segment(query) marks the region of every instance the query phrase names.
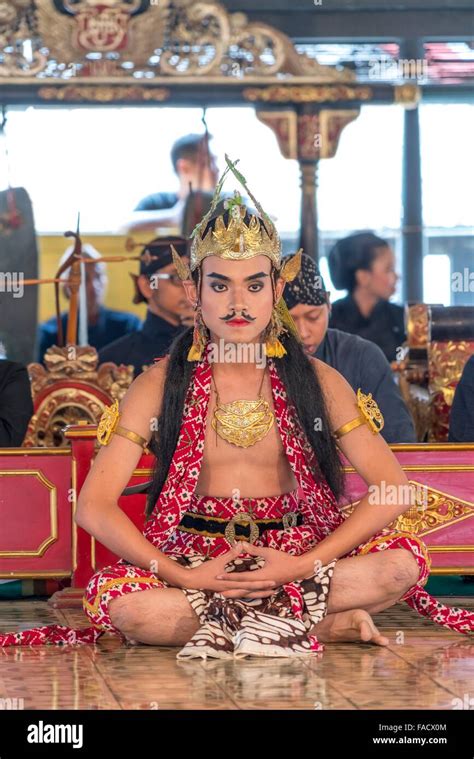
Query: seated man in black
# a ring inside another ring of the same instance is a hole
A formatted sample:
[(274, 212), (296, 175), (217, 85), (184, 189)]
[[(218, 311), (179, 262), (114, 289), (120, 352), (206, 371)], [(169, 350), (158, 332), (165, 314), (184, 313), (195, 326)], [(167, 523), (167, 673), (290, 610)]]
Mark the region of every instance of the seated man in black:
[(317, 266), (309, 256), (303, 255), (300, 273), (293, 281), (286, 284), (283, 296), (297, 327), (302, 341), (308, 353), (330, 365), (342, 374), (356, 392), (359, 387), (365, 393), (370, 393), (377, 402), (383, 415), (385, 423), (381, 433), (388, 443), (416, 442), (416, 438), (413, 423), (393, 376), (388, 362), (380, 348), (373, 343), (358, 336), (328, 327), (331, 308), (329, 301), (329, 296)]
[[(88, 344), (94, 347), (98, 350), (106, 345), (122, 336), (140, 328), (140, 319), (134, 314), (105, 307), (104, 302), (107, 284), (106, 265), (102, 260), (93, 265), (85, 264), (88, 335)], [(57, 318), (53, 317), (38, 326), (38, 353), (37, 360), (42, 363), (46, 349), (58, 343)], [(100, 259), (100, 254), (92, 245), (85, 243), (82, 247), (82, 256), (91, 259)], [(69, 246), (60, 260), (60, 265), (65, 262), (73, 250), (73, 246)], [(68, 314), (65, 312), (61, 314), (63, 333), (65, 337)], [(69, 287), (64, 284), (63, 289), (64, 296), (69, 299)], [(68, 268), (60, 277), (67, 280), (70, 271)]]
[(23, 364), (4, 359), (0, 359), (0, 448), (13, 447), (18, 447), (22, 445), (27, 430), (28, 424), (34, 412), (31, 394), (30, 382), (26, 368)]
[[(178, 192), (159, 192), (153, 193), (141, 199), (135, 208), (133, 216), (124, 226), (129, 231), (142, 231), (153, 230), (158, 226), (164, 226), (163, 214), (152, 212), (159, 212), (168, 209), (174, 209), (167, 216), (168, 221), (166, 226), (175, 226), (182, 228), (181, 220), (185, 209), (185, 203), (191, 189), (195, 191), (199, 190), (206, 193), (213, 193), (217, 182), (218, 173), (215, 155), (208, 150), (209, 135), (205, 134), (188, 134), (178, 139), (173, 145), (171, 152), (171, 160), (179, 182)], [(176, 218), (176, 223), (172, 225), (169, 220), (173, 212)]]
[(183, 237), (168, 237), (154, 239), (143, 248), (141, 255), (139, 276), (132, 275), (135, 285), (134, 303), (147, 302), (147, 312), (145, 320), (140, 329), (111, 343), (99, 352), (99, 363), (111, 361), (117, 364), (134, 365), (134, 377), (139, 375), (145, 367), (153, 363), (154, 359), (165, 354), (174, 338), (185, 328), (193, 324), (193, 312), (173, 263), (170, 245), (173, 244), (178, 253), (187, 260), (188, 256), (188, 241)]
[(465, 442), (474, 443), (474, 355), (469, 358), (464, 368), (463, 373), (456, 389), (450, 416), (449, 436), (448, 438), (449, 442)]

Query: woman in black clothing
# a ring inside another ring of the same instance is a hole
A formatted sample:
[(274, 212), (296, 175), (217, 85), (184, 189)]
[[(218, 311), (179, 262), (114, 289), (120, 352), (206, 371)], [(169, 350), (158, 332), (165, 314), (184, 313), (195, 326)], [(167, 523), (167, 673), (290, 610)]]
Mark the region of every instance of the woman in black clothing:
[(377, 344), (385, 354), (388, 360), (392, 361), (400, 357), (397, 350), (405, 340), (404, 315), (404, 307), (388, 302), (395, 291), (398, 278), (395, 268), (395, 255), (386, 241), (370, 232), (360, 232), (349, 236), (339, 241), (330, 251), (328, 261), (332, 281), (336, 289), (348, 289), (348, 295), (333, 304), (329, 327), (356, 334)]

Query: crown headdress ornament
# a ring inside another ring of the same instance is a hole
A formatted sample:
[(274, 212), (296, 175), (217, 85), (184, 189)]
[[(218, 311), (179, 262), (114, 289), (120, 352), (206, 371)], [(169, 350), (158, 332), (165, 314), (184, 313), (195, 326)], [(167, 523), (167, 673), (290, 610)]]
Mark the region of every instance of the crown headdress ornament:
[[(277, 272), (286, 282), (293, 281), (300, 271), (302, 250), (283, 259), (281, 241), (272, 221), (248, 187), (246, 179), (236, 168), (237, 160), (232, 162), (226, 154), (226, 167), (217, 184), (208, 212), (196, 226), (191, 235), (190, 266), (182, 259), (171, 244), (173, 260), (179, 276), (183, 281), (191, 279), (191, 275), (201, 264), (206, 257), (213, 256), (230, 260), (245, 260), (260, 255), (268, 256)], [(281, 297), (274, 309), (273, 317), (275, 334), (267, 343), (267, 355), (279, 357), (287, 352), (277, 338), (281, 332), (289, 330), (299, 339), (298, 332), (284, 301)], [(207, 229), (207, 225), (214, 216), (217, 206), (221, 199), (222, 187), (229, 172), (233, 174), (253, 202), (258, 214), (250, 213), (250, 221), (246, 223), (247, 208), (239, 192), (235, 191), (233, 197), (224, 199), (224, 208), (228, 213), (227, 225), (223, 214), (216, 216), (213, 229)], [(190, 352), (189, 360), (198, 360), (202, 354), (203, 338), (199, 342), (196, 335), (193, 347)]]
[[(235, 168), (238, 161), (232, 162), (226, 154), (225, 158), (227, 166), (217, 184), (209, 210), (203, 218), (196, 226), (191, 234), (192, 240), (190, 256), (190, 266), (188, 267), (172, 247), (173, 259), (181, 280), (189, 279), (191, 274), (202, 262), (207, 257), (213, 255), (224, 259), (237, 260), (249, 259), (258, 255), (266, 255), (285, 280), (292, 281), (298, 274), (301, 264), (301, 250), (293, 256), (286, 258), (282, 261), (282, 249), (281, 242), (273, 222), (249, 189), (245, 177)], [(239, 192), (235, 191), (233, 197), (224, 200), (224, 208), (228, 213), (229, 218), (226, 226), (223, 214), (217, 217), (213, 229), (206, 232), (207, 224), (211, 219), (221, 198), (222, 189), (226, 176), (230, 172), (234, 175), (252, 200), (261, 218), (252, 213), (249, 223), (244, 223), (247, 209)]]

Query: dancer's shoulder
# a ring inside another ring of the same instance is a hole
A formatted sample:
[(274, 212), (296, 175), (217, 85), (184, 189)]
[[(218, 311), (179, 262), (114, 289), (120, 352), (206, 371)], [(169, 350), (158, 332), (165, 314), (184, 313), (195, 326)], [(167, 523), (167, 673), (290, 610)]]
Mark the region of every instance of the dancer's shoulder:
[(123, 398), (120, 404), (121, 411), (125, 412), (141, 410), (147, 413), (158, 412), (161, 406), (168, 364), (168, 356), (148, 368), (139, 375), (132, 383)]
[(334, 429), (355, 416), (358, 410), (357, 403), (357, 397), (353, 389), (341, 373), (321, 360), (311, 357), (310, 360), (318, 379)]
[(314, 357), (310, 357), (310, 361), (324, 392), (338, 391), (347, 394), (347, 392), (351, 398), (354, 393), (353, 389), (341, 373), (328, 364)]

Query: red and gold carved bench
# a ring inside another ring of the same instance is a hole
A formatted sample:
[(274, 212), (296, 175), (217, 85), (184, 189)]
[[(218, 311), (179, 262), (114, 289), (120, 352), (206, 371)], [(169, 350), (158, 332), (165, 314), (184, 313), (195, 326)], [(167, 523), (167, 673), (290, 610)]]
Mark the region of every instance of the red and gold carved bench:
[[(71, 578), (70, 595), (78, 597), (93, 573), (118, 558), (74, 523), (77, 498), (96, 452), (96, 426), (77, 424), (69, 427), (65, 433), (71, 443), (70, 449), (24, 448), (0, 450), (0, 502), (2, 521), (0, 537), (0, 578)], [(397, 521), (397, 528), (417, 534), (426, 542), (432, 557), (432, 574), (474, 574), (474, 444), (400, 444), (391, 446), (410, 482), (426, 489), (427, 498), (423, 508), (411, 507)], [(118, 504), (141, 530), (144, 523), (145, 494), (121, 496)], [(348, 500), (340, 504), (344, 511), (349, 511), (366, 491), (366, 485), (351, 467), (346, 466)], [(128, 484), (135, 485), (151, 479), (154, 457), (150, 454), (143, 454)]]
[[(417, 492), (423, 492), (423, 503), (418, 506), (412, 506), (392, 524), (394, 528), (412, 533), (420, 537), (428, 547), (432, 562), (432, 574), (474, 574), (474, 444), (395, 444), (390, 446), (401, 465), (409, 481)], [(367, 487), (351, 466), (346, 466), (348, 505), (342, 508), (349, 512), (367, 491)]]

